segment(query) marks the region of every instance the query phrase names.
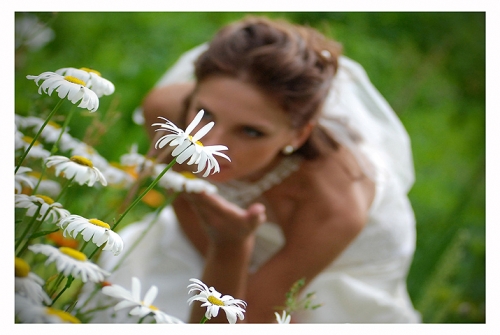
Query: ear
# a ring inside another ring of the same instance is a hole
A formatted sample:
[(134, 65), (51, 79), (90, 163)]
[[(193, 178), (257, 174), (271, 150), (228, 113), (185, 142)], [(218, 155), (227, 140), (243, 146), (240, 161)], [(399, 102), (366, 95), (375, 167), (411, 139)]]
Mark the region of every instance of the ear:
[(296, 149), (302, 146), (309, 137), (312, 131), (316, 125), (316, 121), (309, 121), (306, 125), (301, 128), (296, 130), (296, 135), (290, 144)]

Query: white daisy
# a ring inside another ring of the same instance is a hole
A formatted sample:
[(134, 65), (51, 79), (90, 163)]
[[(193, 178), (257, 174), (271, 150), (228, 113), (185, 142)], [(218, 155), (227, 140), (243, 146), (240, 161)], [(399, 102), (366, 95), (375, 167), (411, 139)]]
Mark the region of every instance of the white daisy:
[(133, 144), (129, 153), (123, 154), (120, 158), (120, 163), (122, 166), (135, 168), (136, 172), (139, 173), (141, 169), (144, 171), (150, 171), (154, 167), (155, 163), (153, 160), (139, 153), (138, 154), (137, 144)]
[(18, 150), (25, 147), (25, 143), (24, 139), (25, 135), (20, 131), (17, 128), (15, 131), (15, 150)]
[(74, 316), (67, 312), (38, 304), (34, 304), (32, 301), (21, 295), (16, 293), (15, 296), (15, 315), (17, 320), (22, 323), (80, 323), (80, 321)]
[(15, 114), (15, 125), (16, 129), (19, 128), (24, 128), (23, 123), (24, 125), (24, 119), (26, 119), (22, 116), (18, 114)]
[(49, 179), (43, 176), (39, 183), (41, 173), (34, 171), (28, 173), (28, 177), (32, 182), (35, 186), (39, 182), (37, 190), (38, 193), (46, 195), (50, 197), (57, 197), (61, 192), (61, 185), (57, 181)]
[[(62, 76), (54, 72), (44, 72), (38, 76), (28, 75), (26, 79), (34, 80), (39, 88), (38, 93), (42, 95), (42, 91), (50, 96), (55, 89), (58, 93), (58, 97), (62, 99), (66, 98), (74, 104), (81, 100), (81, 101), (78, 107), (85, 108), (94, 113), (98, 109), (99, 103), (99, 99), (95, 92), (86, 87), (86, 83), (80, 79), (70, 76)], [(43, 84), (39, 85), (39, 80), (43, 80)]]
[[(38, 141), (35, 141), (28, 154), (27, 157), (30, 157), (36, 159), (40, 158), (44, 159), (50, 156), (50, 152), (48, 150), (44, 149), (43, 145)], [(33, 141), (33, 138), (26, 136), (20, 137), (16, 136), (16, 149), (22, 148), (25, 150), (27, 150)]]
[[(187, 171), (178, 173), (169, 169), (161, 178), (158, 183), (161, 187), (172, 190), (176, 192), (199, 193), (204, 192), (208, 194), (217, 193), (217, 187), (205, 180), (198, 178), (193, 174)], [(159, 164), (155, 166), (155, 170), (154, 172), (157, 177), (163, 170), (167, 165)]]
[(135, 179), (131, 174), (121, 168), (116, 166), (113, 164), (108, 164), (102, 171), (102, 173), (105, 178), (110, 186), (114, 186), (122, 188), (131, 186)]
[[(51, 120), (44, 127), (40, 136), (45, 142), (50, 143), (55, 143), (59, 138), (61, 136), (59, 143), (61, 150), (65, 151), (73, 147), (76, 143), (80, 143), (80, 141), (75, 139), (70, 135), (68, 134), (69, 128), (66, 128), (64, 133), (61, 135), (62, 129), (60, 125), (55, 122)], [(20, 128), (24, 129), (31, 128), (33, 132), (38, 132), (43, 125), (45, 120), (33, 116), (21, 117), (16, 114), (16, 124)]]
[(71, 156), (80, 156), (85, 158), (91, 161), (95, 167), (96, 167), (100, 170), (104, 170), (109, 164), (107, 160), (102, 156), (98, 152), (96, 149), (89, 145), (84, 142), (78, 141), (77, 143), (76, 140), (71, 150)]
[(204, 283), (197, 279), (190, 279), (192, 283), (186, 287), (190, 289), (188, 293), (196, 290), (200, 291), (197, 295), (190, 297), (187, 302), (191, 304), (194, 300), (203, 302), (202, 307), (208, 307), (204, 316), (208, 319), (218, 316), (219, 309), (223, 309), (225, 311), (228, 322), (232, 324), (236, 323), (237, 317), (243, 321), (246, 304), (245, 300), (235, 299), (231, 296), (227, 295), (222, 296), (221, 294), (212, 287), (208, 288)]
[(38, 50), (54, 39), (55, 35), (54, 31), (38, 19), (35, 15), (29, 14), (23, 14), (22, 16), (16, 17), (15, 24), (15, 43), (16, 49), (24, 46), (33, 51)]
[(57, 248), (50, 245), (40, 244), (35, 244), (28, 247), (28, 248), (35, 253), (41, 253), (48, 256), (47, 260), (45, 262), (45, 266), (55, 261), (57, 270), (65, 276), (71, 275), (75, 278), (80, 278), (84, 283), (89, 280), (95, 283), (104, 281), (105, 277), (110, 275), (110, 273), (102, 269), (95, 264), (89, 261), (84, 253), (68, 247), (63, 247)]
[(285, 311), (284, 310), (281, 317), (277, 312), (275, 312), (276, 320), (277, 320), (278, 324), (289, 324), (291, 320), (291, 315), (289, 314)]
[(51, 300), (47, 294), (43, 289), (44, 281), (38, 276), (32, 272), (30, 272), (30, 268), (29, 264), (22, 259), (15, 256), (15, 292), (25, 297), (30, 300), (34, 303), (39, 304), (45, 303), (50, 305)]
[(201, 109), (193, 120), (184, 131), (167, 119), (160, 117), (159, 118), (165, 120), (165, 123), (154, 123), (153, 126), (160, 126), (161, 128), (156, 130), (164, 130), (173, 133), (161, 137), (155, 144), (155, 148), (162, 148), (168, 144), (175, 147), (172, 153), (172, 157), (177, 157), (176, 161), (181, 164), (187, 160), (187, 165), (198, 164), (198, 170), (194, 173), (198, 173), (207, 168), (203, 176), (207, 177), (213, 169), (212, 174), (220, 171), (219, 165), (214, 155), (222, 157), (230, 161), (230, 157), (218, 151), (227, 150), (227, 147), (222, 145), (208, 146), (205, 147), (199, 140), (210, 131), (214, 125), (214, 121), (205, 125), (192, 136), (189, 134), (198, 126), (205, 112)]
[[(33, 185), (38, 184), (37, 192), (46, 195), (50, 197), (56, 197), (60, 194), (61, 190), (60, 184), (56, 181), (48, 179), (44, 176), (42, 176), (40, 172), (36, 171), (28, 171), (24, 177)], [(16, 174), (16, 181), (17, 179), (17, 175), (19, 171), (23, 169), (22, 165)], [(38, 179), (43, 178), (40, 180)]]
[(63, 207), (60, 203), (56, 202), (51, 198), (47, 196), (43, 195), (37, 195), (15, 194), (15, 208), (26, 208), (27, 210), (25, 215), (32, 217), (36, 214), (37, 211), (40, 207), (39, 213), (36, 220), (41, 220), (45, 217), (44, 221), (47, 221), (55, 223), (66, 217), (70, 215), (69, 211), (63, 208)]
[[(46, 143), (54, 143), (59, 140), (58, 144), (59, 148), (63, 151), (67, 151), (72, 150), (79, 145), (81, 145), (81, 141), (71, 136), (68, 132), (70, 128), (66, 128), (62, 134), (61, 133), (62, 129), (60, 125), (50, 120), (45, 127), (40, 135)], [(41, 124), (34, 127), (33, 131), (39, 131)]]
[(64, 230), (62, 235), (65, 237), (72, 234), (73, 239), (77, 237), (80, 232), (85, 242), (91, 239), (93, 240), (91, 241), (99, 247), (106, 242), (106, 244), (103, 250), (108, 251), (108, 250), (112, 251), (117, 256), (123, 249), (123, 241), (119, 235), (113, 231), (107, 223), (97, 219), (87, 219), (78, 215), (70, 215), (58, 223), (59, 227)]
[(46, 163), (47, 167), (55, 166), (55, 174), (58, 175), (63, 174), (66, 179), (72, 179), (81, 185), (86, 184), (89, 186), (93, 186), (96, 181), (98, 181), (105, 186), (107, 185), (107, 181), (98, 168), (94, 167), (92, 161), (82, 156), (73, 156), (70, 158), (55, 155), (47, 158)]
[(56, 71), (56, 73), (61, 75), (70, 76), (78, 78), (87, 83), (87, 87), (96, 93), (98, 97), (102, 97), (104, 95), (109, 95), (113, 93), (115, 89), (114, 85), (108, 80), (102, 77), (99, 71), (83, 67), (79, 69), (73, 68), (62, 68)]
[(140, 296), (141, 294), (141, 284), (138, 278), (132, 276), (132, 288), (130, 292), (121, 286), (115, 284), (108, 286), (102, 287), (102, 293), (118, 299), (123, 299), (115, 305), (114, 310), (121, 310), (119, 309), (134, 307), (128, 314), (137, 316), (141, 318), (146, 316), (151, 313), (157, 322), (158, 323), (183, 323), (182, 321), (161, 311), (156, 307), (152, 305), (152, 304), (158, 293), (158, 289), (155, 285), (151, 286), (142, 300)]
[[(63, 130), (61, 126), (53, 121), (49, 121), (44, 127), (40, 136), (46, 143), (54, 143), (59, 140), (59, 146), (64, 143), (65, 144), (74, 140), (71, 135), (68, 134), (69, 129), (67, 127), (61, 135), (62, 130)], [(33, 129), (38, 132), (42, 125), (41, 123)]]
[(58, 145), (61, 151), (70, 151), (72, 150), (79, 145), (80, 145), (81, 141), (73, 137), (69, 134), (65, 132), (62, 135)]
[(28, 116), (24, 117), (16, 114), (15, 118), (15, 122), (17, 127), (22, 129), (31, 128), (36, 126), (40, 126), (46, 121), (38, 117), (32, 116)]
[(15, 174), (15, 192), (20, 194), (22, 191), (23, 187), (28, 187), (33, 190), (35, 184), (33, 182), (28, 173), (32, 171), (32, 169), (28, 167), (20, 166), (18, 170)]

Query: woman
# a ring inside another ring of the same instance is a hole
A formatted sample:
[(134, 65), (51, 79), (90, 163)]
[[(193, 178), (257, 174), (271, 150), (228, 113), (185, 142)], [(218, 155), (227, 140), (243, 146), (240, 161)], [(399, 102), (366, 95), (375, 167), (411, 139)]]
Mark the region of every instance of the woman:
[[(386, 102), (373, 87), (358, 64), (340, 55), (340, 46), (312, 29), (256, 17), (250, 17), (224, 27), (208, 45), (203, 45), (187, 53), (161, 80), (145, 99), (143, 105), (145, 124), (154, 142), (155, 128), (149, 125), (159, 121), (159, 115), (184, 128), (200, 109), (205, 111), (201, 126), (211, 121), (216, 125), (203, 139), (203, 145), (226, 144), (231, 162), (219, 160), (221, 171), (206, 178), (218, 187), (218, 194), (181, 194), (169, 209), (164, 210), (158, 219), (158, 223), (111, 279), (127, 287), (131, 276), (139, 277), (144, 285), (158, 285), (160, 294), (155, 303), (162, 310), (190, 322), (200, 322), (205, 310), (195, 305), (190, 312), (185, 303), (188, 279), (195, 277), (221, 292), (248, 302), (244, 322), (258, 323), (275, 322), (275, 311), (285, 303), (285, 295), (297, 280), (305, 277), (306, 285), (302, 293), (314, 292), (320, 308), (293, 313), (292, 322), (363, 323), (419, 322), (419, 316), (412, 306), (406, 290), (406, 278), (415, 247), (414, 215), (406, 195), (413, 182), (413, 167), (408, 137), (403, 127)], [(130, 246), (153, 217), (126, 228), (120, 233)], [(175, 165), (176, 170), (186, 170), (189, 166)], [(210, 321), (225, 321), (224, 314)]]

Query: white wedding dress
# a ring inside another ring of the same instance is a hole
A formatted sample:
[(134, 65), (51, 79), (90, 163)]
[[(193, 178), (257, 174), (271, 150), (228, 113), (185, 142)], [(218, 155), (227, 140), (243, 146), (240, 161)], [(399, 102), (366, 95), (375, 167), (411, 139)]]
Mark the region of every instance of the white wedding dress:
[[(376, 181), (376, 195), (370, 209), (368, 222), (363, 230), (344, 252), (310, 283), (305, 292), (315, 292), (314, 303), (323, 305), (319, 309), (303, 311), (294, 315), (295, 322), (305, 323), (420, 323), (420, 315), (413, 307), (406, 288), (406, 279), (415, 248), (415, 218), (407, 194), (414, 181), (413, 163), (409, 138), (400, 121), (384, 99), (373, 86), (360, 65), (345, 57), (340, 57), (340, 66), (320, 122), (333, 134), (336, 139), (352, 151), (368, 175)], [(124, 253), (142, 235), (152, 220), (156, 220), (137, 246), (108, 280), (127, 288), (131, 288), (131, 277), (138, 277), (142, 285), (142, 296), (153, 285), (158, 286), (158, 295), (153, 304), (161, 310), (185, 321), (189, 314), (187, 287), (190, 278), (200, 278), (204, 264), (204, 260), (180, 229), (174, 211), (169, 206), (156, 216), (153, 212), (141, 221), (125, 227), (120, 233), (125, 243)], [(228, 186), (217, 185), (221, 194), (244, 207), (267, 189), (280, 182), (300, 164), (300, 160), (288, 158), (283, 163), (257, 183), (250, 185), (236, 182)], [(268, 222), (259, 228), (251, 268), (253, 272), (276, 252), (284, 243), (283, 235), (278, 225)], [(206, 48), (204, 44), (184, 54), (174, 66), (160, 80), (157, 85), (163, 85), (192, 79), (194, 59)], [(122, 311), (112, 318), (112, 309), (97, 314), (93, 322), (137, 322)], [(121, 256), (106, 255), (101, 261), (101, 267), (111, 271)], [(356, 131), (362, 140), (357, 142), (351, 134)], [(141, 121), (138, 112), (135, 116), (137, 123)]]

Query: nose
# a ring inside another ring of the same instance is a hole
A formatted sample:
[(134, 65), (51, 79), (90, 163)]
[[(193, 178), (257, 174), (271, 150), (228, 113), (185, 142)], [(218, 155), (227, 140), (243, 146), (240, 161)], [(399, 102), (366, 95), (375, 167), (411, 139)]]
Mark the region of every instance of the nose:
[(224, 143), (227, 138), (227, 136), (225, 136), (224, 130), (222, 127), (215, 125), (201, 140), (204, 146), (205, 145), (224, 145), (228, 147), (227, 143)]

